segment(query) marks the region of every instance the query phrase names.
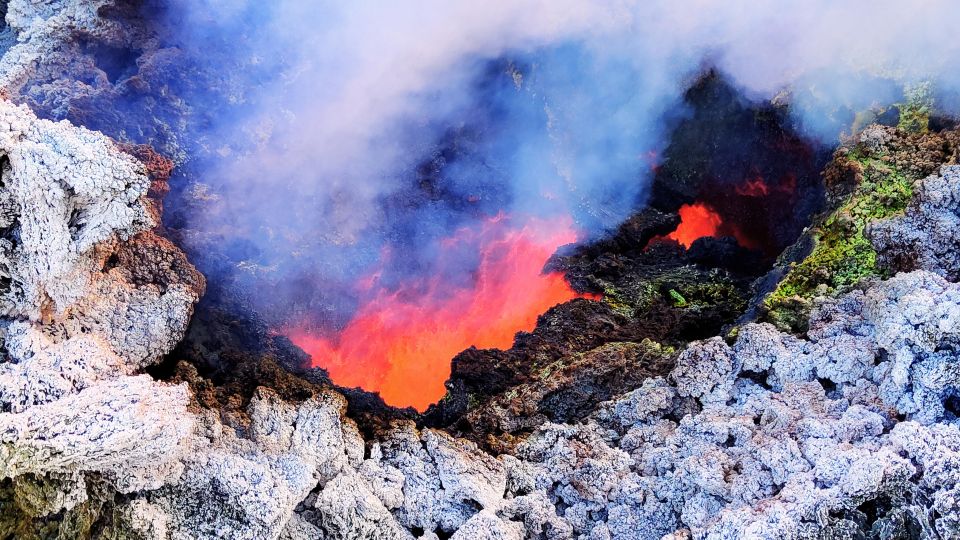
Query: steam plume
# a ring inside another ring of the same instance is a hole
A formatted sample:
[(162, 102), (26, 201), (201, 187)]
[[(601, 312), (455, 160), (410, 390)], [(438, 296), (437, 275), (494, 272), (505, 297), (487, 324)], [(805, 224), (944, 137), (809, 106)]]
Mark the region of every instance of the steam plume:
[(196, 228), (209, 231), (228, 229), (254, 243), (253, 258), (279, 287), (271, 299), (282, 298), (285, 286), (307, 274), (326, 284), (310, 308), (343, 312), (335, 291), (375, 265), (384, 246), (402, 247), (409, 256), (385, 271), (385, 283), (411, 273), (449, 271), (452, 282), (469, 275), (476, 262), (465, 256), (460, 269), (434, 263), (443, 253), (438, 242), (453, 231), (504, 211), (515, 217), (572, 216), (584, 235), (597, 235), (617, 224), (642, 203), (651, 168), (671, 121), (683, 113), (680, 100), (684, 87), (706, 67), (716, 67), (756, 100), (788, 91), (798, 123), (813, 138), (829, 142), (850, 128), (854, 112), (899, 101), (906, 85), (929, 80), (943, 97), (960, 90), (960, 43), (943, 37), (942, 24), (958, 10), (950, 0), (926, 0), (905, 7), (901, 2), (801, 0), (751, 1), (531, 0), (359, 2), (216, 0), (172, 0), (179, 43), (198, 64), (226, 74), (214, 93), (222, 99), (211, 125), (194, 126), (195, 137), (208, 151), (199, 176), (221, 202), (215, 211), (194, 218)]

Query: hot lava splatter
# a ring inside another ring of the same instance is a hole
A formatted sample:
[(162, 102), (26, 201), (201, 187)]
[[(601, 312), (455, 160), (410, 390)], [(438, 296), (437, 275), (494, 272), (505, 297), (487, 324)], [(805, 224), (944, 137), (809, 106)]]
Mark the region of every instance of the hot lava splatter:
[(713, 237), (719, 235), (723, 220), (712, 208), (703, 203), (697, 203), (680, 206), (678, 211), (681, 221), (677, 228), (664, 238), (675, 241), (687, 248), (696, 240), (703, 237)]
[(650, 243), (669, 241), (674, 241), (686, 248), (690, 248), (697, 239), (707, 237), (733, 237), (739, 245), (753, 250), (758, 247), (752, 238), (745, 234), (737, 225), (726, 220), (708, 203), (698, 202), (683, 205), (677, 210), (681, 221), (675, 230), (667, 235), (653, 238)]
[(758, 227), (772, 219), (771, 209), (789, 206), (788, 202), (796, 197), (796, 177), (788, 173), (772, 186), (759, 175), (753, 176), (734, 186), (724, 185), (712, 186), (694, 203), (681, 205), (678, 211), (680, 222), (676, 229), (669, 234), (653, 238), (649, 243), (675, 242), (689, 249), (697, 239), (707, 237), (733, 237), (740, 246), (772, 255), (783, 249), (770, 236), (770, 232)]
[(471, 286), (452, 287), (436, 277), (413, 281), (391, 289), (377, 286), (375, 277), (360, 280), (370, 296), (336, 340), (319, 337), (303, 327), (286, 331), (291, 340), (311, 355), (315, 365), (327, 369), (334, 383), (347, 387), (359, 387), (379, 393), (387, 403), (396, 406), (412, 406), (422, 411), (445, 394), (444, 382), (450, 375), (451, 359), (458, 353), (472, 346), (483, 348), (510, 348), (516, 332), (533, 330), (538, 316), (554, 305), (582, 296), (570, 288), (561, 273), (542, 273), (545, 263), (558, 247), (577, 240), (570, 220), (530, 221), (522, 228), (511, 228), (508, 219), (501, 216), (484, 223), (480, 230), (463, 229), (441, 243), (452, 253), (465, 246), (475, 246), (480, 256)]

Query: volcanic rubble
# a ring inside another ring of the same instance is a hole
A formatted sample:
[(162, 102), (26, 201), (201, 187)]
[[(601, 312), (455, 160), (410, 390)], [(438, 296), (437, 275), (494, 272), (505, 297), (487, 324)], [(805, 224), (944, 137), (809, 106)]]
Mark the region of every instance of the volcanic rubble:
[[(467, 350), (455, 359), (447, 397), (424, 415), (390, 409), (369, 394), (333, 388), (320, 371), (306, 369), (304, 356), (218, 290), (194, 311), (205, 281), (157, 224), (168, 163), (144, 146), (117, 145), (105, 136), (71, 124), (37, 119), (29, 108), (0, 101), (0, 334), (4, 352), (0, 370), (0, 535), (7, 538), (453, 538), (957, 538), (960, 534), (960, 429), (958, 393), (960, 166), (955, 165), (960, 132), (873, 125), (836, 151), (826, 169), (824, 194), (813, 180), (795, 179), (810, 227), (801, 218), (773, 242), (784, 253), (775, 261), (728, 238), (703, 238), (688, 248), (652, 240), (678, 227), (677, 208), (705, 195), (702, 177), (654, 199), (609, 238), (559, 254), (551, 263), (583, 291), (604, 293), (604, 301), (576, 300), (551, 310), (508, 351)], [(0, 80), (8, 95), (46, 116), (107, 129), (102, 116), (84, 117), (66, 96), (96, 96), (104, 113), (124, 120), (111, 134), (126, 143), (146, 142), (177, 157), (177, 130), (137, 138), (125, 130), (138, 122), (111, 105), (117, 91), (150, 91), (152, 55), (173, 54), (155, 45), (128, 3), (12, 0), (7, 6)], [(122, 70), (105, 70), (101, 58), (118, 49), (143, 55)], [(732, 118), (753, 118), (762, 129), (772, 117), (732, 104)], [(664, 174), (677, 181), (688, 162), (667, 157)], [(774, 129), (772, 141), (790, 142), (787, 131)], [(772, 187), (782, 177), (761, 166)]]

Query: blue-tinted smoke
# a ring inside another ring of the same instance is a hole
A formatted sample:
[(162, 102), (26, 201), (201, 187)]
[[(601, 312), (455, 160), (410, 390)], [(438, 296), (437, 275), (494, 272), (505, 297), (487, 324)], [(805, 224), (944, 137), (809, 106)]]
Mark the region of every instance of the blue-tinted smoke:
[[(901, 101), (904, 85), (930, 79), (938, 89), (960, 88), (960, 46), (940, 35), (943, 21), (958, 10), (951, 1), (928, 0), (906, 8), (897, 2), (757, 1), (525, 0), (376, 2), (319, 2), (307, 0), (173, 0), (168, 13), (174, 41), (184, 50), (204, 84), (191, 106), (212, 108), (204, 122), (192, 125), (194, 189), (210, 203), (190, 218), (199, 252), (207, 247), (207, 234), (243, 239), (245, 257), (231, 268), (244, 288), (269, 283), (268, 303), (307, 295), (307, 308), (339, 312), (349, 301), (335, 298), (363, 273), (375, 266), (385, 248), (401, 251), (384, 279), (437, 271), (436, 259), (444, 254), (438, 240), (501, 211), (514, 217), (571, 215), (585, 235), (597, 235), (616, 226), (642, 203), (671, 118), (682, 114), (682, 91), (706, 67), (717, 67), (747, 94), (763, 101), (779, 95), (791, 103), (799, 124), (811, 137), (830, 142), (852, 129), (855, 113)], [(466, 279), (474, 261), (463, 254), (461, 268), (450, 269), (451, 280)]]

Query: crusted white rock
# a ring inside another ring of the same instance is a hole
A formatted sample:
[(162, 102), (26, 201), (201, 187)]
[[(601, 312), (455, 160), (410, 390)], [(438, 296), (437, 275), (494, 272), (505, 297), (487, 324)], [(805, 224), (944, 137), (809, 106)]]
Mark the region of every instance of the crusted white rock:
[(10, 42), (0, 61), (0, 86), (10, 91), (15, 90), (30, 76), (32, 71), (41, 68), (54, 69), (56, 65), (70, 65), (76, 56), (63, 53), (62, 48), (74, 46), (72, 37), (82, 35), (104, 39), (115, 39), (128, 33), (120, 23), (99, 15), (100, 9), (116, 4), (114, 0), (75, 1), (71, 0), (11, 0), (7, 3), (6, 23), (13, 35), (7, 38)]
[(96, 245), (117, 240), (126, 240), (140, 232), (150, 229), (154, 224), (144, 198), (150, 183), (141, 164), (117, 150), (112, 142), (103, 135), (67, 124), (37, 120), (28, 109), (3, 102), (0, 106), (0, 146), (2, 185), (0, 198), (4, 199), (3, 236), (0, 242), (0, 267), (9, 283), (0, 292), (0, 313), (10, 317), (23, 317), (38, 321), (45, 317), (62, 317), (67, 309), (94, 292), (91, 288), (100, 268)]
[(97, 472), (111, 479), (121, 493), (155, 488), (178, 477), (182, 471), (183, 441), (194, 431), (191, 416), (183, 416), (189, 397), (185, 385), (173, 386), (155, 383), (148, 375), (121, 378), (95, 385), (47, 404), (34, 406), (21, 413), (0, 413), (0, 477), (9, 478), (28, 473), (39, 475), (68, 472)]
[[(297, 515), (331, 538), (377, 537), (402, 538), (407, 531), (422, 531), (423, 538), (452, 533), (454, 538), (592, 538), (631, 539), (686, 538), (815, 538), (850, 530), (860, 506), (879, 499), (896, 508), (877, 521), (881, 527), (933, 531), (949, 538), (960, 522), (955, 459), (960, 459), (960, 431), (949, 420), (943, 403), (956, 392), (955, 353), (943, 352), (957, 342), (960, 288), (927, 271), (900, 275), (835, 300), (823, 301), (812, 315), (808, 340), (786, 335), (767, 324), (744, 325), (732, 347), (717, 339), (690, 344), (670, 378), (650, 378), (639, 388), (601, 405), (595, 414), (576, 425), (544, 424), (509, 454), (493, 460), (474, 447), (434, 431), (400, 424), (373, 444), (357, 475), (347, 471), (321, 489)], [(910, 500), (930, 496), (939, 513), (934, 517)], [(888, 375), (893, 369), (904, 369), (903, 385)]]
[(374, 540), (413, 539), (412, 534), (400, 526), (394, 517), (383, 503), (370, 489), (366, 484), (353, 473), (343, 473), (332, 480), (320, 491), (315, 504), (319, 522), (324, 530), (334, 537)]
[(110, 264), (111, 258), (125, 258), (129, 264), (151, 265), (149, 258), (126, 257), (129, 250), (158, 257), (184, 257), (171, 245), (151, 235), (155, 215), (146, 196), (150, 183), (143, 165), (117, 149), (107, 137), (63, 122), (55, 123), (36, 119), (28, 109), (0, 101), (0, 198), (4, 206), (0, 242), (0, 309), (5, 317), (0, 323), (8, 361), (0, 366), (0, 408), (16, 412), (78, 392), (99, 381), (132, 373), (156, 361), (176, 344), (186, 330), (192, 308), (202, 290), (202, 278), (191, 269), (189, 276), (172, 275), (161, 284), (138, 280), (138, 273), (122, 263)]
[(952, 280), (960, 279), (960, 165), (944, 165), (939, 172), (924, 179), (914, 185), (914, 197), (904, 214), (874, 223), (868, 230), (868, 236), (878, 252), (878, 263), (897, 271), (903, 271), (921, 268), (937, 273)]
[[(167, 517), (172, 537), (176, 539), (213, 538), (258, 539), (277, 538), (284, 529), (296, 506), (319, 484), (326, 484), (343, 474), (352, 475), (363, 458), (363, 440), (353, 423), (342, 419), (346, 405), (343, 397), (331, 392), (322, 393), (299, 405), (285, 403), (270, 391), (260, 390), (250, 403), (250, 438), (244, 438), (221, 426), (216, 419), (207, 418), (208, 426), (202, 432), (212, 434), (209, 439), (197, 441), (196, 450), (182, 457), (185, 470), (179, 482), (145, 495), (151, 504), (150, 509), (160, 508)], [(369, 516), (357, 509), (358, 515)]]
[[(185, 385), (169, 386), (137, 372), (161, 359), (181, 339), (204, 281), (173, 245), (150, 232), (157, 216), (147, 194), (151, 181), (141, 163), (121, 151), (105, 136), (69, 124), (39, 120), (27, 109), (0, 100), (0, 338), (4, 353), (0, 366), (0, 477), (73, 478), (81, 494), (84, 475), (95, 475), (123, 494), (155, 489), (178, 480), (185, 469), (184, 459), (195, 439), (196, 417), (187, 410), (190, 400)], [(41, 510), (50, 513), (75, 505), (76, 497), (59, 498)]]

